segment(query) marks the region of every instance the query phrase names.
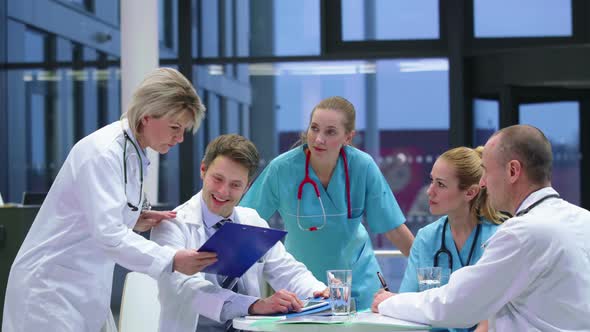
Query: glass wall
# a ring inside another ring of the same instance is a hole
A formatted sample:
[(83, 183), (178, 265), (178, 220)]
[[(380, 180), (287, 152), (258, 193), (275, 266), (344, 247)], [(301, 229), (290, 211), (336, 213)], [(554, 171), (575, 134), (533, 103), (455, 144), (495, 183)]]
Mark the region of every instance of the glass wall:
[[(574, 204), (580, 205), (581, 179), (580, 180), (581, 171), (580, 166), (581, 154), (580, 149), (579, 114), (580, 108), (578, 102), (567, 102), (562, 102), (539, 103), (531, 104), (524, 104), (520, 106), (520, 123), (532, 125), (542, 130), (550, 141), (552, 146), (554, 160), (553, 161), (552, 184), (564, 199)], [(555, 121), (558, 117), (559, 121)]]
[[(120, 100), (118, 68), (108, 68), (107, 54), (79, 42), (44, 30), (32, 24), (26, 24), (19, 20), (5, 18), (7, 36), (6, 62), (11, 68), (1, 73), (7, 81), (3, 111), (9, 110), (5, 114), (6, 141), (1, 142), (7, 147), (4, 152), (8, 161), (6, 173), (7, 179), (1, 189), (4, 200), (8, 202), (21, 202), (23, 192), (47, 192), (56, 176), (69, 151), (77, 141), (106, 123), (118, 119), (120, 115), (119, 98)], [(41, 9), (55, 4), (37, 3)], [(17, 16), (22, 14), (15, 10), (10, 14)]]
[(419, 0), (415, 1), (393, 0), (371, 0), (367, 1), (347, 0), (341, 0), (342, 10), (342, 36), (344, 41), (383, 40), (406, 40), (439, 39), (439, 0)]
[(515, 37), (547, 37), (551, 36), (558, 37), (571, 36), (573, 31), (572, 18), (572, 5), (571, 0), (523, 0), (519, 1), (501, 0), (492, 1), (484, 0), (474, 0), (474, 31), (475, 37), (482, 38)]
[(474, 128), (473, 135), (474, 147), (484, 145), (492, 134), (499, 129), (499, 103), (497, 100), (475, 99), (474, 98), (472, 106), (473, 108)]

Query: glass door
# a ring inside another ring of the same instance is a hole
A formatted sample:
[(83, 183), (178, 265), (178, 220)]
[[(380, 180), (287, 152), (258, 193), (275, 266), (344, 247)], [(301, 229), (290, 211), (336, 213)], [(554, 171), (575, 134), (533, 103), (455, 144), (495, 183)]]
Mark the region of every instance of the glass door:
[(589, 139), (590, 121), (589, 111), (590, 89), (552, 87), (506, 87), (500, 103), (500, 126), (504, 127), (514, 123), (533, 125), (543, 131), (552, 144), (553, 154), (553, 168), (552, 185), (564, 199), (574, 204), (588, 208), (590, 204), (588, 183), (590, 179), (582, 170), (589, 169), (590, 143)]

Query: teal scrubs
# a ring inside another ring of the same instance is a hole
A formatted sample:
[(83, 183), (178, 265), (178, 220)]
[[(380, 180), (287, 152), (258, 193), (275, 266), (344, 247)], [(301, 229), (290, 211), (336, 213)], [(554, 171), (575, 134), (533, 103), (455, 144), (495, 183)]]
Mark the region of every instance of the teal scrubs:
[[(346, 183), (342, 156), (338, 161), (327, 188), (323, 187), (318, 177), (310, 166), (309, 175), (318, 185), (327, 218), (326, 224), (322, 229), (315, 231), (300, 230), (297, 220), (297, 194), (298, 188), (305, 175), (305, 146), (300, 146), (280, 155), (272, 161), (255, 181), (242, 200), (240, 204), (257, 210), (263, 219), (268, 219), (278, 210), (288, 232), (285, 243), (287, 250), (298, 260), (304, 263), (318, 280), (326, 282), (326, 271), (332, 269), (351, 269), (353, 273), (352, 295), (355, 299), (358, 310), (370, 308), (374, 293), (381, 287), (376, 273), (380, 268), (374, 254), (370, 238), (362, 222), (363, 214), (370, 228), (373, 233), (383, 233), (396, 228), (404, 223), (405, 218), (388, 184), (371, 156), (353, 147), (345, 146), (349, 169), (352, 218), (347, 217)], [(311, 185), (305, 184), (300, 205), (299, 222), (302, 228), (321, 227), (323, 220), (323, 214), (317, 197)]]
[[(434, 256), (441, 246), (442, 233), (444, 224), (447, 217), (445, 216), (436, 221), (420, 229), (416, 236), (412, 246), (408, 263), (399, 291), (400, 293), (409, 292), (418, 292), (417, 268), (434, 266)], [(446, 254), (439, 254), (439, 265), (443, 270), (443, 276), (441, 282), (441, 286), (447, 283), (451, 273), (463, 267), (467, 263), (476, 232), (476, 228), (474, 228), (469, 237), (459, 253), (453, 240), (449, 222), (446, 227), (445, 242), (446, 249), (451, 252), (453, 265), (449, 270), (449, 260)], [(483, 253), (484, 249), (482, 245), (496, 232), (498, 225), (492, 223), (487, 221), (482, 221), (480, 233), (475, 244), (471, 260), (468, 265), (472, 265), (479, 260)], [(473, 331), (473, 328), (469, 329), (450, 329), (450, 331)], [(438, 331), (447, 331), (445, 330), (435, 330)]]

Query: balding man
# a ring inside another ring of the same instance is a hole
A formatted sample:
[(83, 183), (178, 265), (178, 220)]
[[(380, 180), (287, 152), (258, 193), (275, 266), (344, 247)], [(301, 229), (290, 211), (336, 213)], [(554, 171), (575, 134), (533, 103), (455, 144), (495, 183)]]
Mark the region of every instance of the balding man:
[(486, 244), (486, 250), (476, 265), (466, 267), (452, 274), (449, 282), (446, 286), (418, 293), (395, 294), (382, 291), (376, 294), (372, 309), (388, 316), (426, 323), (439, 327), (469, 327), (482, 320), (489, 319), (490, 330), (500, 331), (590, 331), (590, 212), (564, 201), (551, 186), (552, 153), (550, 143), (540, 130), (532, 126), (516, 125), (499, 130), (487, 141), (483, 154), (483, 164), (485, 171), (480, 184), (487, 189), (492, 205), (499, 210), (510, 212), (514, 217), (505, 222)]

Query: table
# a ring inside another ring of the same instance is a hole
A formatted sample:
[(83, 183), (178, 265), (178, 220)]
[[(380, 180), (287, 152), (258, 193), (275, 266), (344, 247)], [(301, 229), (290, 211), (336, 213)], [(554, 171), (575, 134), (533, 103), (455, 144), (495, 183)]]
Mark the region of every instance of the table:
[[(292, 331), (303, 332), (328, 332), (337, 331), (360, 332), (380, 332), (403, 331), (430, 331), (429, 326), (395, 319), (370, 312), (361, 312), (342, 323), (330, 324), (313, 322), (297, 323), (281, 323), (281, 320), (254, 320), (242, 318), (237, 318), (233, 320), (233, 327), (240, 330), (251, 331), (281, 331), (288, 332)], [(313, 316), (300, 316), (309, 320), (313, 319)]]

